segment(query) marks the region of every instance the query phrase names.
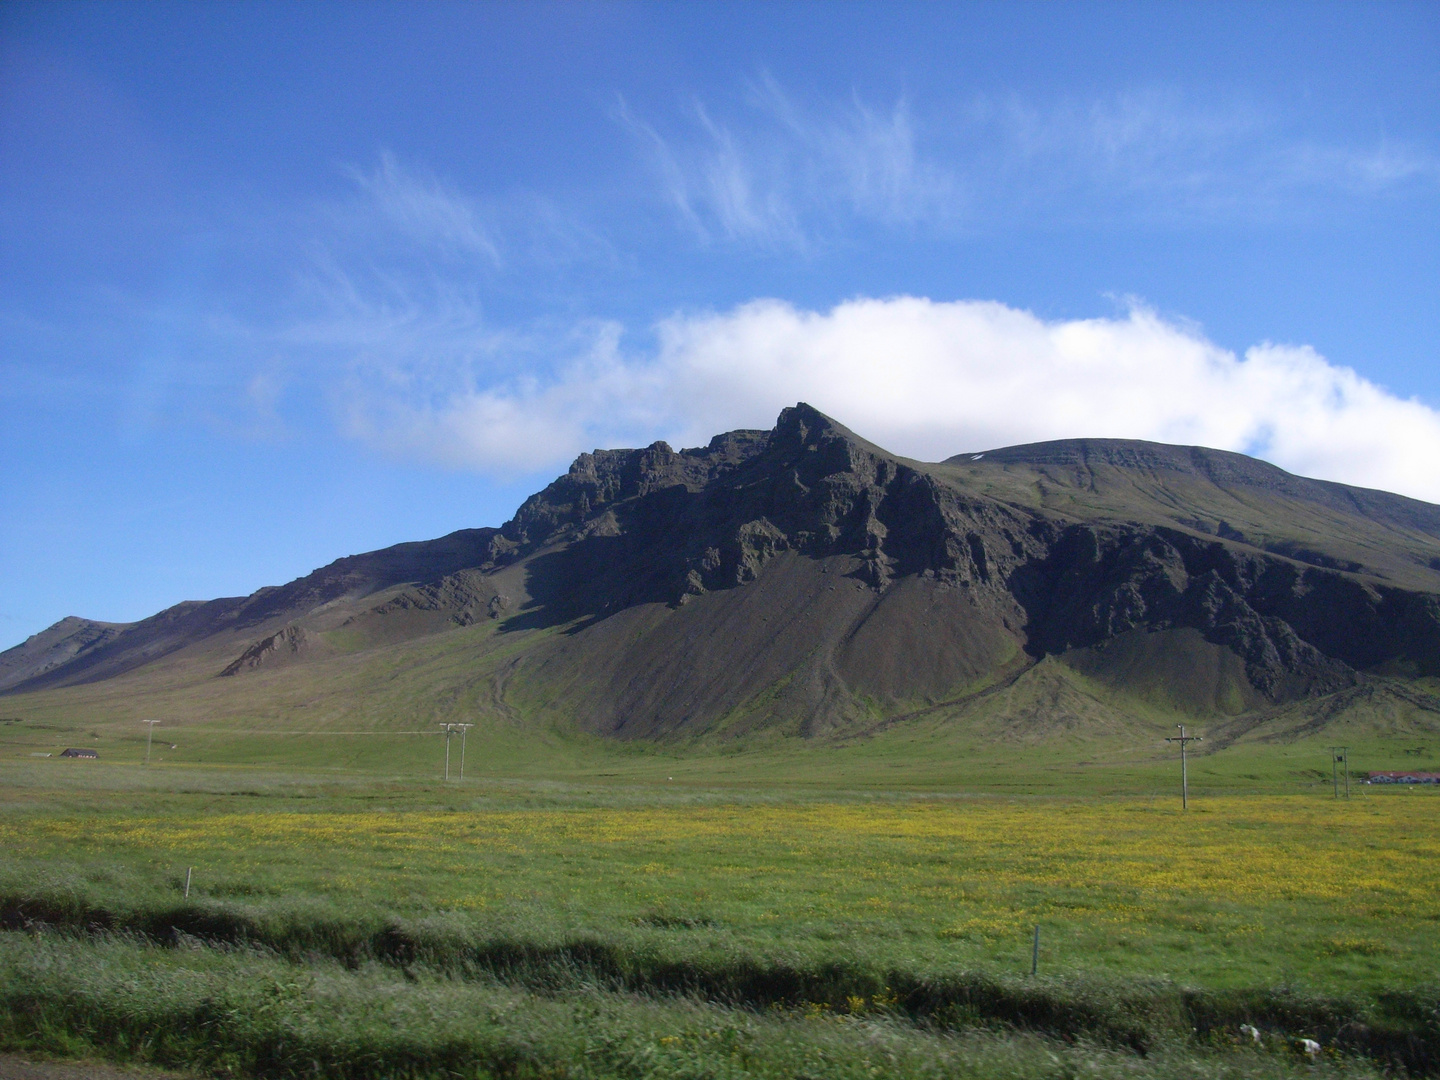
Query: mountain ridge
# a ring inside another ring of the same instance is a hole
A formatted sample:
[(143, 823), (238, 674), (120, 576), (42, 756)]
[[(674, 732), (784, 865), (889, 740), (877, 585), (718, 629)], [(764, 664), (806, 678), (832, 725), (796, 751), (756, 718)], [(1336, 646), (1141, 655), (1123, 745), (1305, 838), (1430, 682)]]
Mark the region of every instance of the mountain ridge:
[(1094, 687), (1201, 715), (1234, 717), (1344, 693), (1375, 677), (1410, 679), (1440, 676), (1440, 506), (1291, 475), (1267, 463), (1221, 451), (1118, 440), (1060, 440), (918, 463), (889, 453), (803, 403), (782, 411), (773, 430), (724, 432), (704, 447), (675, 451), (665, 444), (584, 454), (498, 529), (474, 529), (339, 560), (289, 584), (234, 598), (179, 605), (135, 624), (59, 623), (0, 656), (0, 694), (53, 691), (162, 668), (245, 687), (258, 671), (319, 670), (358, 650), (387, 650), (426, 636), (471, 633), (471, 680), (489, 681), (496, 710), (508, 716), (634, 739), (779, 730), (812, 736), (853, 732), (1025, 677), (1049, 656)]
[(999, 463), (1090, 467), (1097, 459), (1101, 464), (1151, 470), (1195, 471), (1222, 488), (1228, 483), (1274, 491), (1419, 531), (1440, 539), (1440, 506), (1382, 490), (1298, 476), (1270, 463), (1238, 453), (1202, 447), (1116, 439), (1069, 439), (1017, 445), (973, 454), (959, 454), (944, 460), (948, 463), (987, 459)]

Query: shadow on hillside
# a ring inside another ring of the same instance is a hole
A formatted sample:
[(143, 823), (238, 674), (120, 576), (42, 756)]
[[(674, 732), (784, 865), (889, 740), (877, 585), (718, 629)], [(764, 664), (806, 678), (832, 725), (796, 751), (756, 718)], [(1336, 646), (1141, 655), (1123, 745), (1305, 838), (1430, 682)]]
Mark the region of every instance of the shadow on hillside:
[(575, 633), (619, 611), (644, 604), (676, 602), (684, 585), (686, 552), (695, 533), (705, 527), (707, 504), (702, 495), (677, 486), (654, 492), (617, 511), (618, 535), (591, 535), (532, 559), (527, 567), (527, 590), (531, 598), (518, 614), (506, 620), (501, 629), (506, 632), (552, 627), (573, 622), (568, 632)]
[(621, 610), (648, 603), (673, 603), (678, 595), (677, 553), (662, 551), (660, 545), (640, 545), (630, 536), (592, 536), (533, 559), (527, 567), (526, 588), (531, 598), (518, 613), (501, 624), (502, 633), (547, 628), (572, 623), (566, 633), (575, 633)]

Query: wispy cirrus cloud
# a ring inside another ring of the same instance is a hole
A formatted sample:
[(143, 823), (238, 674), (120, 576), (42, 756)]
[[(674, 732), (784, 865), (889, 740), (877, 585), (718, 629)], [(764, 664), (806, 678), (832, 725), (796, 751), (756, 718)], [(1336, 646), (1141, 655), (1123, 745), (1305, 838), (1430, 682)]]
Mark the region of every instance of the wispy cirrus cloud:
[(1085, 102), (1067, 101), (1040, 108), (1015, 99), (978, 105), (970, 116), (992, 145), (993, 176), (1004, 178), (1007, 190), (1028, 194), (1037, 209), (1077, 219), (1089, 212), (1109, 221), (1118, 215), (1149, 221), (1159, 219), (1210, 224), (1218, 220), (1258, 221), (1302, 217), (1329, 210), (1336, 200), (1374, 197), (1420, 183), (1440, 193), (1440, 155), (1418, 145), (1380, 140), (1371, 146), (1331, 143), (1289, 133), (1279, 112), (1240, 100), (1197, 103), (1174, 89), (1149, 88)]
[(946, 217), (960, 195), (953, 175), (919, 155), (916, 123), (904, 98), (885, 109), (874, 108), (856, 96), (843, 105), (818, 111), (802, 106), (771, 77), (762, 76), (746, 83), (744, 115), (722, 120), (704, 103), (694, 103), (679, 134), (663, 134), (654, 124), (637, 116), (622, 99), (615, 115), (634, 133), (657, 171), (665, 196), (702, 240), (750, 242), (773, 248), (806, 249), (820, 232), (832, 231), (845, 216), (900, 225)]
[(347, 170), (357, 189), (358, 200), (350, 205), (352, 222), (365, 223), (431, 251), (479, 257), (497, 265), (501, 262), (500, 249), (483, 219), (484, 214), (479, 205), (433, 174), (402, 166), (389, 151), (382, 152), (378, 166), (368, 170), (353, 168)]
[(622, 260), (610, 239), (581, 215), (539, 192), (521, 191), (483, 198), (466, 192), (442, 176), (422, 166), (404, 162), (388, 151), (382, 151), (373, 167), (348, 166), (344, 171), (353, 186), (350, 196), (323, 205), (311, 225), (310, 248), (321, 260), (368, 261), (374, 267), (424, 269), (456, 279), (497, 280), (499, 274), (541, 274), (569, 265), (614, 265)]
[(1433, 147), (1381, 139), (1372, 145), (1329, 142), (1291, 132), (1281, 112), (1238, 99), (1198, 101), (1174, 88), (1141, 88), (1094, 98), (1038, 102), (1018, 96), (985, 97), (917, 111), (905, 97), (879, 108), (855, 94), (842, 101), (802, 104), (768, 75), (746, 82), (736, 103), (698, 103), (667, 125), (640, 116), (622, 102), (616, 115), (635, 136), (666, 198), (700, 239), (806, 251), (864, 225), (983, 231), (1002, 221), (1005, 225), (1110, 224), (1124, 220), (1178, 224), (1287, 219), (1328, 211), (1336, 200), (1374, 197), (1419, 184), (1440, 191), (1440, 156)]
[(594, 416), (598, 407), (586, 384), (617, 385), (610, 357), (618, 331), (602, 320), (494, 320), (488, 310), (493, 298), (518, 289), (540, 294), (546, 281), (572, 273), (612, 272), (621, 259), (600, 233), (549, 200), (531, 194), (487, 201), (466, 194), (440, 176), (383, 152), (375, 168), (345, 170), (354, 185), (351, 196), (319, 206), (309, 219), (286, 318), (251, 331), (258, 345), (287, 360), (280, 368), (265, 368), (247, 388), (243, 400), (256, 414), (277, 415), (283, 394), (319, 391), (345, 434), (390, 455), (512, 476), (550, 463), (555, 442), (572, 443), (575, 427), (561, 416)]
[(1440, 185), (1440, 159), (1412, 145), (1383, 142), (1374, 147), (1355, 149), (1329, 146), (1299, 145), (1287, 148), (1279, 167), (1283, 175), (1295, 182), (1313, 184), (1361, 195), (1371, 195), (1399, 189), (1411, 184)]

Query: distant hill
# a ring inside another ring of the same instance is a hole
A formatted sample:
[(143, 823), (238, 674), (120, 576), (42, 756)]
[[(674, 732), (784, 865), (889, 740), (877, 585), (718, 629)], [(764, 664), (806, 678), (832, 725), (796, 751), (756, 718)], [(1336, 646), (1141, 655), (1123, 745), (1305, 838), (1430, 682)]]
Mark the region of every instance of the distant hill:
[(246, 597), (183, 604), (131, 625), (67, 619), (0, 655), (0, 693), (19, 696), (108, 682), (240, 708), (324, 684), (332, 713), (366, 708), (357, 664), (408, 672), (407, 699), (422, 711), (461, 701), (518, 725), (570, 725), (622, 739), (728, 738), (779, 732), (816, 737), (854, 735), (924, 715), (984, 708), (997, 733), (1118, 727), (1163, 715), (1207, 718), (1234, 737), (1283, 713), (1302, 726), (1383, 697), (1393, 713), (1440, 716), (1440, 506), (1295, 475), (1240, 454), (1123, 440), (1069, 440), (962, 454), (937, 464), (897, 458), (804, 404), (783, 411), (773, 431), (730, 431), (704, 447), (676, 452), (666, 445), (585, 454), (498, 529), (476, 529), (340, 560), (302, 579)]

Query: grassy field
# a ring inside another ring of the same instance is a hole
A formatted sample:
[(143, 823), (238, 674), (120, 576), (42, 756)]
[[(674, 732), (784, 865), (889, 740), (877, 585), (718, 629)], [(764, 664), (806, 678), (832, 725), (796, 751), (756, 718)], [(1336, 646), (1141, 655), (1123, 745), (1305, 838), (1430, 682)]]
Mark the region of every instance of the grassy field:
[(460, 936), (495, 936), (520, 926), (539, 940), (602, 937), (764, 954), (862, 957), (868, 966), (961, 964), (978, 969), (1020, 971), (1028, 964), (1031, 928), (1041, 924), (1047, 972), (1139, 974), (1228, 987), (1260, 984), (1275, 976), (1334, 992), (1420, 982), (1432, 975), (1440, 918), (1440, 833), (1432, 794), (1390, 793), (1348, 803), (1303, 796), (1203, 799), (1184, 817), (1172, 801), (960, 799), (734, 802), (694, 795), (646, 805), (516, 806), (513, 793), (452, 794), (461, 805), (417, 809), (399, 788), (375, 808), (325, 807), (326, 798), (248, 797), (262, 806), (238, 810), (203, 794), (172, 795), (159, 813), (150, 798), (108, 796), (86, 811), (13, 809), (0, 824), (0, 843), (12, 854), (3, 873), (10, 893), (41, 887), (113, 912), (171, 904), (185, 868), (193, 867), (192, 900), (245, 905), (256, 913), (308, 904), (314, 919), (363, 919), (375, 913), (451, 924)]
[[(1122, 733), (1046, 732), (1029, 739), (999, 737), (989, 726), (956, 723), (948, 716), (922, 717), (872, 736), (823, 741), (774, 736), (739, 741), (619, 742), (573, 731), (544, 730), (507, 723), (481, 714), (467, 741), (466, 775), (473, 780), (551, 783), (608, 791), (623, 786), (756, 792), (839, 791), (1165, 797), (1179, 793), (1178, 759), (1164, 737), (1176, 733), (1171, 717), (1151, 718)], [(435, 717), (406, 717), (388, 701), (379, 718), (365, 724), (332, 715), (204, 717), (203, 711), (172, 717), (160, 710), (151, 753), (156, 773), (210, 777), (239, 770), (256, 776), (269, 769), (298, 786), (328, 779), (422, 787), (441, 778), (445, 754), (437, 723), (478, 717), (460, 705)], [(1201, 794), (1331, 793), (1330, 743), (1349, 744), (1352, 770), (1440, 769), (1440, 733), (1411, 725), (1397, 732), (1364, 715), (1311, 738), (1248, 740), (1213, 753), (1204, 743), (1191, 752), (1191, 787)], [(57, 755), (69, 746), (95, 749), (104, 768), (143, 764), (146, 755), (145, 700), (139, 705), (103, 685), (0, 705), (25, 714), (25, 721), (0, 724), (0, 759), (12, 783), (64, 788), (71, 779), (35, 755)], [(105, 785), (143, 782), (120, 770)], [(452, 775), (459, 775), (459, 737), (452, 744)], [(82, 691), (95, 694), (95, 700), (69, 699)]]
[[(523, 775), (503, 743), (470, 742), (465, 783), (436, 781), (438, 739), (388, 740), (413, 750), (377, 763), (363, 747), (342, 763), (312, 737), (283, 769), (275, 737), (250, 741), (213, 732), (202, 763), (33, 760), (19, 745), (0, 768), (1, 1048), (104, 1055), (245, 1076), (1268, 1076), (1439, 1071), (1440, 792), (1353, 787), (1350, 801), (1329, 798), (1327, 759), (1305, 745), (1198, 761), (1190, 813), (1165, 794), (1171, 763), (1115, 760), (1107, 771), (1070, 766), (1030, 777), (1019, 760), (985, 771), (954, 753), (942, 767), (990, 785), (890, 784), (886, 748), (831, 748), (815, 758), (831, 781), (809, 780), (804, 756), (768, 749), (697, 757), (560, 740)], [(1317, 1063), (1295, 1053), (1301, 1036), (1326, 1047)], [(848, 788), (832, 778), (847, 752), (856, 755)], [(1038, 977), (1029, 976), (1034, 926), (1042, 927)], [(1265, 1032), (1259, 1049), (1239, 1034), (1246, 1022)], [(1053, 746), (1032, 757), (1064, 762)]]

